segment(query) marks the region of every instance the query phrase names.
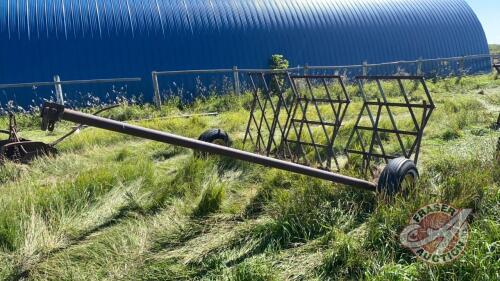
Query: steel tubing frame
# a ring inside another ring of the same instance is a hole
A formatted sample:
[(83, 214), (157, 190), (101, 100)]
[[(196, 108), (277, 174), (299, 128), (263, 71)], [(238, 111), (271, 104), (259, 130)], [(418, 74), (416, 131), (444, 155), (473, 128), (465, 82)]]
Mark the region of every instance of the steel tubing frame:
[(373, 191), (377, 191), (377, 185), (371, 182), (326, 171), (273, 158), (210, 143), (205, 142), (155, 130), (133, 125), (80, 112), (64, 108), (64, 106), (52, 103), (47, 103), (43, 106), (42, 113), (42, 130), (53, 130), (56, 121), (63, 120), (116, 132), (137, 137), (192, 149), (224, 156), (261, 165), (317, 178), (366, 190)]

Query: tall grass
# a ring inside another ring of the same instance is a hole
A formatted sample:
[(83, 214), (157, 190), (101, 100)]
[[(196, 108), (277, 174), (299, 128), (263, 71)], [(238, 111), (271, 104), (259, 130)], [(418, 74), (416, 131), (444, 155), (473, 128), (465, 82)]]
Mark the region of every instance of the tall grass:
[[(397, 198), (390, 204), (369, 193), (327, 182), (212, 155), (200, 157), (189, 150), (89, 128), (60, 145), (60, 154), (53, 158), (42, 158), (29, 165), (7, 163), (0, 168), (0, 280), (204, 280), (499, 280), (499, 256), (500, 164), (495, 157), (495, 147), (499, 134), (490, 126), (496, 119), (500, 105), (500, 84), (490, 76), (465, 77), (457, 83), (455, 79), (446, 79), (429, 84), (438, 107), (425, 133), (420, 168), (422, 177), (417, 190), (410, 198)], [(460, 208), (472, 208), (469, 243), (464, 255), (453, 263), (440, 266), (430, 266), (418, 261), (411, 252), (399, 244), (398, 234), (406, 225), (411, 214), (425, 204), (444, 202)], [(107, 112), (107, 116), (122, 120), (174, 115), (180, 112), (221, 111), (220, 116), (136, 121), (139, 125), (194, 137), (210, 127), (221, 127), (229, 131), (236, 145), (240, 148), (248, 116), (249, 95), (239, 97), (207, 97), (192, 104), (182, 104), (172, 101), (158, 112), (147, 106), (128, 106)], [(346, 142), (361, 102), (355, 97), (338, 139), (339, 152)], [(34, 139), (53, 140), (71, 125), (66, 123), (52, 135), (45, 135), (28, 126), (23, 134)], [(349, 157), (343, 173), (359, 176), (359, 159)], [(410, 115), (395, 110), (399, 126), (411, 124)], [(33, 117), (21, 117), (29, 125)]]

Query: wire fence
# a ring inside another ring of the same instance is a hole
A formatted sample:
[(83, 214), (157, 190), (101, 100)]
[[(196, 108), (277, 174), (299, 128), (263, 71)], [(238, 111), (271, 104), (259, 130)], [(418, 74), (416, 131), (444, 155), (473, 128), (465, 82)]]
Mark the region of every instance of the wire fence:
[[(187, 100), (191, 100), (198, 97), (215, 93), (220, 94), (232, 93), (240, 94), (250, 88), (246, 77), (251, 73), (262, 73), (287, 72), (297, 75), (339, 75), (349, 79), (357, 76), (380, 75), (415, 75), (434, 78), (478, 74), (491, 71), (492, 65), (500, 63), (500, 54), (477, 55), (445, 58), (421, 59), (410, 61), (399, 61), (379, 63), (371, 63), (365, 61), (357, 65), (339, 65), (335, 66), (307, 65), (278, 70), (266, 69), (242, 69), (237, 66), (225, 69), (205, 69), (189, 70), (151, 71), (152, 84), (148, 86), (148, 83), (140, 78), (117, 78), (62, 81), (59, 75), (55, 75), (53, 81), (10, 84), (0, 84), (0, 90), (7, 96), (5, 90), (11, 89), (28, 88), (35, 89), (39, 87), (53, 88), (52, 94), (56, 102), (63, 104), (77, 104), (71, 98), (76, 98), (63, 92), (63, 86), (75, 86), (108, 84), (114, 88), (115, 84), (129, 85), (134, 84), (144, 89), (153, 89), (153, 101), (156, 106), (161, 106), (163, 100), (172, 96)], [(85, 97), (101, 101), (89, 92)], [(120, 95), (125, 96), (132, 94), (125, 90)]]
[[(7, 113), (9, 111), (37, 111), (39, 107), (39, 103), (47, 101), (74, 106), (100, 106), (120, 102), (127, 99), (129, 85), (141, 83), (142, 79), (138, 77), (126, 78), (93, 79), (79, 80), (70, 80), (62, 81), (59, 75), (54, 75), (53, 81), (36, 82), (0, 84), (0, 90), (5, 97), (5, 104), (0, 103), (0, 115)], [(19, 106), (15, 92), (13, 92), (12, 97), (8, 99), (6, 90), (15, 90), (20, 89), (25, 101), (27, 97), (25, 95), (29, 89), (35, 97), (31, 97), (31, 103), (27, 106)], [(100, 89), (106, 91), (107, 98), (105, 102), (91, 91), (85, 93), (81, 91), (81, 88), (90, 87), (94, 89), (101, 86), (105, 87)], [(69, 87), (77, 87), (74, 95), (68, 94)], [(49, 95), (44, 94), (39, 95), (39, 88), (50, 91)], [(114, 97), (111, 97), (110, 92), (114, 93)], [(81, 98), (77, 101), (74, 96)], [(63, 92), (63, 85), (65, 87)]]
[[(154, 101), (157, 106), (161, 105), (162, 98), (168, 98), (172, 96), (198, 97), (215, 92), (222, 93), (232, 92), (239, 94), (248, 89), (248, 82), (244, 74), (258, 73), (289, 72), (296, 75), (339, 75), (349, 79), (357, 76), (382, 75), (412, 75), (423, 76), (427, 78), (434, 78), (455, 76), (459, 77), (472, 74), (483, 74), (491, 71), (493, 64), (500, 62), (500, 54), (484, 54), (458, 57), (412, 60), (414, 61), (401, 61), (378, 63), (370, 63), (366, 62), (356, 65), (322, 66), (305, 65), (281, 70), (261, 69), (241, 69), (236, 66), (230, 69), (209, 69), (162, 71), (153, 71), (152, 75), (154, 95)], [(189, 84), (182, 76), (192, 80), (193, 75), (195, 80), (194, 87), (185, 87), (183, 83)], [(204, 85), (201, 81), (208, 82), (208, 86)], [(162, 76), (165, 81), (161, 84)], [(209, 77), (207, 80), (202, 77)]]

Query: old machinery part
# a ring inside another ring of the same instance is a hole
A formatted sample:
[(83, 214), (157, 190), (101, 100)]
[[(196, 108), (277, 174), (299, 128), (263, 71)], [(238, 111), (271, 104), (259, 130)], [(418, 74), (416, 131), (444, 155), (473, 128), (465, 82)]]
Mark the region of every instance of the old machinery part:
[[(46, 103), (42, 109), (42, 130), (53, 130), (56, 122), (62, 120), (73, 122), (138, 137), (201, 151), (233, 158), (265, 166), (279, 169), (351, 186), (370, 191), (385, 190), (389, 190), (389, 187), (381, 186), (368, 181), (302, 165), (252, 153), (224, 146), (167, 133), (104, 118), (72, 110), (66, 109), (62, 105), (51, 103)], [(397, 181), (400, 177), (394, 176), (394, 173), (401, 174), (405, 172), (400, 169), (390, 169), (385, 173), (389, 174), (391, 179), (396, 178), (396, 183), (398, 186), (402, 183)], [(394, 184), (393, 180), (390, 184)]]
[[(8, 135), (8, 139), (0, 141), (0, 163), (3, 163), (7, 160), (27, 164), (36, 158), (42, 156), (52, 156), (57, 154), (57, 150), (55, 146), (76, 132), (85, 127), (85, 125), (80, 125), (75, 127), (71, 131), (52, 143), (48, 144), (38, 141), (33, 141), (21, 138), (18, 135), (18, 130), (15, 115), (11, 112), (9, 112), (9, 126), (8, 130), (0, 130), (0, 132)], [(118, 104), (101, 109), (93, 114), (99, 114), (103, 112), (119, 106)]]
[(18, 134), (17, 124), (15, 116), (12, 112), (9, 112), (9, 126), (8, 130), (1, 130), (2, 133), (8, 134), (8, 139), (0, 141), (0, 163), (3, 163), (7, 160), (23, 163), (25, 164), (30, 162), (37, 157), (56, 154), (57, 150), (51, 146), (42, 142), (28, 140), (19, 137)]

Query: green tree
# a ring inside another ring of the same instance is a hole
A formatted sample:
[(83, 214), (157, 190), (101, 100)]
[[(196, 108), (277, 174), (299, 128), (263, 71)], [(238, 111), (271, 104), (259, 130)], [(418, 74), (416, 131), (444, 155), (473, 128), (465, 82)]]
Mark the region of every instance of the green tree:
[(277, 54), (273, 54), (269, 62), (269, 67), (274, 70), (285, 69), (289, 68), (289, 61), (286, 59), (285, 59), (283, 55)]
[[(275, 55), (272, 55), (269, 61), (269, 68), (272, 70), (279, 70), (288, 69), (289, 67), (289, 62), (283, 55), (277, 54), (273, 54)], [(279, 92), (283, 87), (285, 82), (285, 78), (284, 74), (279, 73), (276, 75), (271, 76), (269, 83), (270, 90), (275, 93)]]

